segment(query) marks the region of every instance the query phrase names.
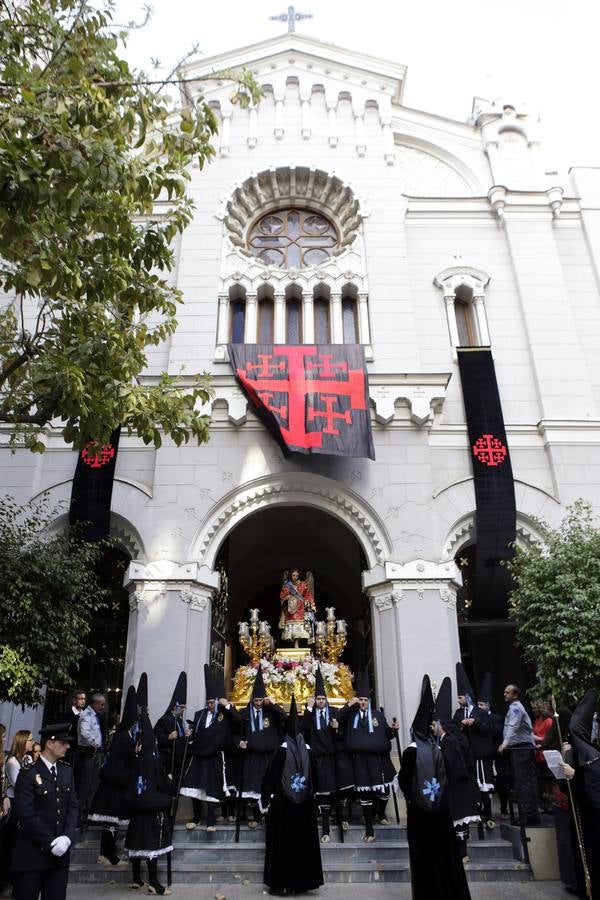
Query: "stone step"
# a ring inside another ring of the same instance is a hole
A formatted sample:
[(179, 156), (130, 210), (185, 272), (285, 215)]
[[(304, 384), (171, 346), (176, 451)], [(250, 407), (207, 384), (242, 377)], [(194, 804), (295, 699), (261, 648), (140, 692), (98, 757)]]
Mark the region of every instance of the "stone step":
[[(235, 866), (239, 863), (254, 862), (264, 855), (264, 842), (246, 842), (238, 845), (227, 842), (182, 843), (175, 840), (173, 858), (182, 863), (211, 863), (217, 854), (220, 863), (226, 867)], [(372, 843), (366, 843), (362, 841), (348, 841), (343, 844), (334, 841), (320, 846), (324, 863), (334, 854), (336, 861), (408, 861), (408, 845), (406, 841), (376, 841)], [(508, 841), (497, 840), (484, 842), (474, 841), (469, 842), (469, 857), (474, 862), (506, 860), (512, 861), (513, 857), (512, 847)], [(98, 855), (98, 843), (86, 842), (77, 846), (76, 860), (79, 864), (95, 865)]]
[[(222, 884), (260, 884), (263, 878), (263, 858), (261, 853), (254, 862), (236, 862), (235, 867), (227, 867), (218, 861), (198, 863), (182, 863), (173, 858), (173, 883)], [(410, 869), (408, 860), (370, 861), (341, 861), (324, 857), (323, 862), (324, 879), (328, 883), (410, 882)], [(531, 871), (529, 866), (514, 860), (485, 861), (465, 864), (468, 881), (510, 882), (531, 880)], [(98, 884), (111, 882), (124, 884), (129, 882), (131, 877), (130, 870), (87, 865), (74, 861), (70, 868), (70, 883)], [(161, 858), (159, 865), (159, 876), (164, 883), (166, 879), (166, 861)]]

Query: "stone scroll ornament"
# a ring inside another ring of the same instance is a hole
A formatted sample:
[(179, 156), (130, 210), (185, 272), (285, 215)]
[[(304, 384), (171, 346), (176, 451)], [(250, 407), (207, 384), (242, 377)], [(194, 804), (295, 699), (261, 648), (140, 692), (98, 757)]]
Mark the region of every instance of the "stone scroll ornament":
[(516, 507), (513, 474), (493, 358), (489, 348), (458, 348), (458, 361), (461, 378), (475, 488), (477, 538), (473, 603), (470, 615), (471, 619), (503, 617), (507, 615), (508, 593), (512, 586), (510, 575), (500, 562), (512, 558), (516, 531)]
[(368, 380), (363, 347), (359, 345), (298, 345), (228, 344), (228, 353), (237, 380), (257, 415), (273, 436), (286, 456), (292, 453), (334, 455), (375, 459), (370, 417)]
[(110, 532), (110, 514), (113, 485), (120, 434), (120, 426), (111, 433), (110, 441), (96, 452), (91, 441), (79, 452), (73, 481), (69, 513), (69, 524), (82, 523), (82, 537), (90, 542), (106, 539)]

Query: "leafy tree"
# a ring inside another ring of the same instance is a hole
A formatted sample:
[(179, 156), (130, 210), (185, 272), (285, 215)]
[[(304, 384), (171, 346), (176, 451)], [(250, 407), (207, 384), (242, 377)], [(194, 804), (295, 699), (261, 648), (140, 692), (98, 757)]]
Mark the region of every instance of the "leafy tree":
[[(174, 262), (172, 242), (191, 220), (193, 205), (186, 193), (190, 165), (195, 161), (202, 167), (215, 154), (210, 140), (218, 129), (214, 113), (202, 97), (173, 112), (163, 85), (132, 71), (118, 51), (124, 35), (112, 21), (112, 0), (4, 0), (0, 5), (0, 290), (8, 295), (0, 316), (0, 421), (14, 426), (14, 436), (34, 450), (44, 452), (43, 427), (61, 419), (64, 439), (79, 448), (92, 438), (102, 445), (118, 424), (158, 447), (163, 430), (179, 445), (193, 436), (199, 443), (208, 439), (208, 418), (198, 408), (210, 397), (208, 378), (196, 375), (185, 387), (177, 377), (142, 378), (148, 347), (166, 340), (176, 330), (176, 309), (182, 294), (169, 283), (168, 273)], [(260, 92), (250, 73), (213, 75), (235, 81), (232, 99), (243, 104), (258, 100)]]
[(87, 653), (86, 639), (90, 631), (93, 613), (103, 605), (107, 593), (99, 584), (96, 568), (104, 549), (103, 544), (74, 540), (75, 533), (72, 529), (52, 537), (50, 528), (60, 510), (49, 508), (47, 499), (31, 502), (22, 508), (9, 496), (0, 500), (0, 595), (2, 599), (2, 613), (0, 617), (0, 700), (29, 705), (41, 702), (40, 687), (49, 680), (58, 683), (69, 683), (69, 669)]
[(554, 695), (564, 701), (580, 698), (589, 687), (600, 688), (600, 655), (598, 651), (600, 640), (600, 531), (590, 505), (581, 499), (568, 508), (560, 525), (554, 529), (544, 522), (537, 521), (543, 540), (543, 546), (517, 547), (514, 558), (506, 564), (515, 579), (515, 586), (511, 594), (511, 612), (517, 622), (518, 638), (526, 659), (536, 665), (540, 692)]

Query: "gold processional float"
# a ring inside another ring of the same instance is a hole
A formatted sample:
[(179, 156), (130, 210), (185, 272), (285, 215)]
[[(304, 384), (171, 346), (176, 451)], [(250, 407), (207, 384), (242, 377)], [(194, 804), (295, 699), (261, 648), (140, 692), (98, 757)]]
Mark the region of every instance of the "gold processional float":
[[(288, 707), (293, 694), (299, 707), (314, 696), (315, 674), (320, 665), (329, 703), (340, 708), (354, 695), (353, 676), (349, 668), (339, 660), (347, 641), (347, 627), (344, 619), (335, 619), (335, 607), (326, 608), (326, 621), (316, 621), (316, 609), (311, 572), (301, 581), (299, 570), (292, 570), (289, 576), (285, 571), (280, 597), (282, 606), (279, 626), (283, 640), (294, 642), (292, 647), (276, 646), (269, 623), (260, 619), (258, 607), (250, 610), (250, 620), (240, 622), (238, 638), (250, 661), (236, 670), (230, 700), (238, 706), (249, 703), (257, 670), (260, 664), (267, 694), (276, 703)], [(299, 646), (306, 640), (307, 646)]]

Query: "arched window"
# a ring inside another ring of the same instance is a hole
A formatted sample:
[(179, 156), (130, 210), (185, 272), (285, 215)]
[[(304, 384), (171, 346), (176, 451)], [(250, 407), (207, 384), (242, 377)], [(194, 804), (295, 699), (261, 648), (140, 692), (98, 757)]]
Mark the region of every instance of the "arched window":
[(329, 299), (322, 296), (315, 296), (314, 304), (315, 338), (316, 344), (327, 344), (331, 342), (330, 313), (330, 304)]
[(302, 344), (302, 304), (300, 299), (294, 298), (288, 298), (286, 304), (286, 341), (290, 344)]
[(269, 344), (273, 342), (274, 338), (274, 303), (271, 297), (266, 297), (258, 301), (258, 333), (257, 338), (259, 343)]
[(356, 300), (350, 296), (344, 296), (342, 299), (342, 317), (343, 339), (343, 344), (353, 344), (358, 343), (358, 334), (357, 321)]
[(244, 343), (245, 322), (246, 306), (245, 299), (235, 299), (230, 302), (230, 335), (231, 343)]
[(458, 335), (458, 346), (465, 347), (478, 345), (476, 330), (473, 318), (473, 312), (471, 304), (457, 297), (454, 302), (454, 310)]
[(257, 257), (267, 264), (284, 268), (300, 268), (319, 265), (333, 255), (339, 245), (339, 237), (335, 225), (322, 215), (310, 210), (293, 208), (275, 210), (261, 217), (250, 230), (248, 237), (248, 248), (251, 254)]

